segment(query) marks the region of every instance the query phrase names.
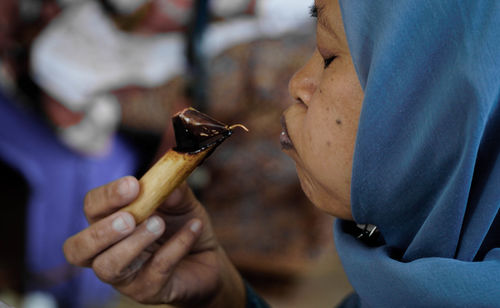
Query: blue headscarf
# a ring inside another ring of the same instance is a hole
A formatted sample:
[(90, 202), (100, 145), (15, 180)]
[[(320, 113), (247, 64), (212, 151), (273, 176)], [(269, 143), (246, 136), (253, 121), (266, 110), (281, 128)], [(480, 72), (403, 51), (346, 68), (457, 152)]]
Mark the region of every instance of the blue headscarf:
[(500, 307), (500, 9), (500, 1), (496, 0), (390, 0), (386, 1), (340, 0), (345, 29), (354, 64), (365, 94), (355, 149), (351, 193), (353, 216), (356, 222), (378, 225), (386, 243), (377, 247), (366, 246), (345, 231), (346, 221), (337, 221), (335, 228), (336, 245), (346, 272), (363, 305), (377, 307)]

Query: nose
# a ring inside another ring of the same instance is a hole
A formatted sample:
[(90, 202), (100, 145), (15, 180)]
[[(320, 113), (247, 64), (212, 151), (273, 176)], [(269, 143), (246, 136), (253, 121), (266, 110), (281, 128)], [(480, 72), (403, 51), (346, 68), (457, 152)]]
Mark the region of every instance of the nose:
[(294, 74), (289, 82), (288, 88), (289, 92), (293, 99), (299, 101), (303, 103), (307, 106), (309, 106), (313, 95), (317, 89), (319, 85), (320, 74), (322, 73), (321, 60), (321, 56), (317, 50), (316, 50), (306, 64)]

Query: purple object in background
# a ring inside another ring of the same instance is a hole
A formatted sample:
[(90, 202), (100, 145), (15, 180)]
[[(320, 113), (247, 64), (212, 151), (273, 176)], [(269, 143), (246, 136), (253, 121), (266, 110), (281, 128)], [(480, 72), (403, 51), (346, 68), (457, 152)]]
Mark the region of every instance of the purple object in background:
[(87, 191), (123, 176), (133, 174), (137, 166), (137, 156), (133, 148), (116, 135), (113, 140), (108, 154), (100, 157), (87, 157), (73, 152), (60, 143), (53, 131), (37, 116), (21, 108), (0, 92), (0, 159), (22, 174), (30, 187), (30, 196), (27, 206), (26, 227), (26, 268), (28, 272), (27, 290), (38, 290), (51, 293), (56, 297), (61, 307), (95, 307), (103, 304), (114, 294), (111, 288), (100, 281), (90, 269), (80, 269), (72, 267), (66, 262), (62, 250), (62, 245), (67, 238), (88, 226), (83, 211), (83, 200)]

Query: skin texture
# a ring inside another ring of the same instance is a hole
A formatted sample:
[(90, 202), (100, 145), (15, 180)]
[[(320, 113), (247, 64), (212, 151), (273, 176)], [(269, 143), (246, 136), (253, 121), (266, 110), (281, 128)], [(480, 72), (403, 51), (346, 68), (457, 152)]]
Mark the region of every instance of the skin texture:
[(362, 101), (364, 96), (353, 65), (343, 27), (339, 4), (335, 1), (316, 0), (318, 21), (317, 26), (317, 48), (308, 62), (291, 79), (288, 89), (296, 102), (283, 113), (289, 137), (294, 148), (284, 147), (284, 151), (294, 159), (302, 188), (308, 197), (316, 207), (334, 216), (345, 219), (352, 219), (350, 204), (350, 189), (353, 153)]
[[(91, 267), (99, 278), (112, 285), (120, 292), (142, 303), (153, 304), (174, 304), (181, 307), (244, 307), (245, 293), (242, 278), (228, 259), (214, 235), (207, 213), (186, 185), (174, 192), (150, 219), (137, 227), (130, 214), (119, 210), (136, 198), (139, 191), (139, 183), (134, 177), (126, 177), (90, 191), (87, 195), (84, 207), (90, 226), (67, 240), (63, 248), (67, 260), (73, 265)], [(283, 119), (287, 128), (281, 138), (285, 152), (295, 160), (298, 173), (304, 192), (318, 208), (337, 217), (351, 219), (350, 202), (350, 187), (353, 151), (363, 95), (350, 55), (343, 28), (339, 7), (336, 1), (316, 0), (318, 10), (317, 49), (304, 67), (295, 74), (290, 82), (289, 88), (295, 103), (285, 111)]]
[(112, 285), (120, 292), (141, 303), (150, 304), (170, 303), (183, 307), (244, 307), (245, 292), (241, 278), (216, 240), (207, 213), (185, 184), (173, 192), (168, 199), (153, 216), (137, 227), (131, 214), (121, 211), (115, 212), (135, 199), (139, 191), (139, 182), (134, 177), (126, 177), (90, 191), (85, 198), (84, 210), (88, 220), (91, 225), (66, 241), (63, 248), (64, 253), (69, 263), (79, 266), (91, 267), (101, 280)]

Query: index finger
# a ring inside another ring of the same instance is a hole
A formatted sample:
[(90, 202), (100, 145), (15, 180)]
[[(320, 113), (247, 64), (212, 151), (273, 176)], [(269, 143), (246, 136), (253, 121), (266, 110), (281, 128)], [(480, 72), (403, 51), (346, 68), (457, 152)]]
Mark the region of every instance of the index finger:
[(133, 217), (130, 213), (124, 212), (118, 212), (99, 221), (66, 240), (63, 246), (63, 251), (65, 256), (69, 263), (79, 266), (88, 266), (95, 256), (122, 239), (132, 232), (135, 228), (135, 222)]
[(131, 176), (127, 176), (117, 180), (96, 188), (88, 192), (84, 200), (84, 211), (88, 221), (91, 224), (110, 214), (120, 208), (128, 204), (134, 200), (139, 192), (139, 184), (137, 179)]

